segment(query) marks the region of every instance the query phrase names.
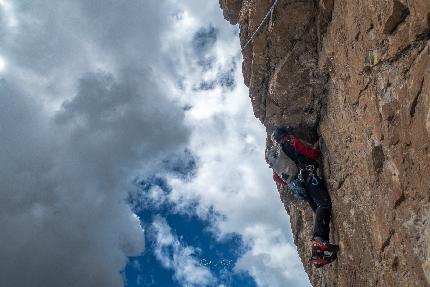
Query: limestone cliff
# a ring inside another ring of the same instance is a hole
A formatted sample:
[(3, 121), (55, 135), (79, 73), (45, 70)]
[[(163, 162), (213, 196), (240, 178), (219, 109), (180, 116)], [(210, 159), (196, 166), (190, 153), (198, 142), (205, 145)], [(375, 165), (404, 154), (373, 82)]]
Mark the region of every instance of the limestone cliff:
[[(254, 112), (270, 133), (274, 126), (287, 125), (295, 127), (298, 133), (312, 141), (319, 139), (324, 163), (323, 173), (333, 202), (332, 240), (340, 244), (342, 252), (338, 261), (319, 270), (313, 269), (308, 261), (310, 251), (309, 243), (313, 221), (312, 211), (304, 204), (292, 199), (280, 189), (280, 196), (290, 216), (294, 238), (302, 260), (313, 286), (430, 286), (430, 41), (430, 0), (279, 0), (269, 19), (252, 43), (243, 52), (243, 72), (245, 84), (249, 87)], [(239, 23), (241, 44), (245, 44), (272, 4), (271, 0), (219, 0), (226, 18), (231, 24)]]

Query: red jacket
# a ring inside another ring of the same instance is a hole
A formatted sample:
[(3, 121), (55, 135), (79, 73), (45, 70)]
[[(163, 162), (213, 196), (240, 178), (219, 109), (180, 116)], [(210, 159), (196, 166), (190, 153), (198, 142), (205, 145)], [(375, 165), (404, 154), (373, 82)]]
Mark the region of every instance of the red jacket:
[(318, 156), (318, 150), (315, 148), (311, 148), (302, 143), (299, 139), (295, 138), (294, 138), (291, 143), (291, 144), (296, 151), (300, 154), (312, 160), (317, 160)]

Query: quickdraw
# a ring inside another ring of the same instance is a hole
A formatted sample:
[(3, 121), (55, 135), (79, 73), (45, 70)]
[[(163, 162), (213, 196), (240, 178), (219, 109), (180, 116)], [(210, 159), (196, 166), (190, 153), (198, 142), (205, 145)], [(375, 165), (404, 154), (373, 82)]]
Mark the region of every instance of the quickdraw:
[(299, 169), (299, 172), (297, 176), (298, 180), (303, 183), (305, 182), (302, 172), (302, 169)]

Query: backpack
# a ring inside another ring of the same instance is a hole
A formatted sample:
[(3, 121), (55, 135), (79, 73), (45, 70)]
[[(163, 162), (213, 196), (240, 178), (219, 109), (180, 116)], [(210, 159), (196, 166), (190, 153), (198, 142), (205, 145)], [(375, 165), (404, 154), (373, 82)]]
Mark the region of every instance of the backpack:
[(267, 161), (269, 165), (277, 175), (279, 175), (282, 179), (288, 183), (290, 183), (292, 179), (296, 177), (298, 173), (298, 168), (294, 161), (284, 153), (280, 145), (274, 145), (268, 150), (267, 157)]
[(303, 179), (298, 176), (299, 169), (294, 161), (289, 157), (285, 153), (280, 145), (274, 145), (268, 150), (267, 157), (267, 161), (269, 165), (277, 175), (281, 177), (288, 184), (288, 188), (294, 197), (298, 199), (306, 199), (307, 193), (305, 188)]

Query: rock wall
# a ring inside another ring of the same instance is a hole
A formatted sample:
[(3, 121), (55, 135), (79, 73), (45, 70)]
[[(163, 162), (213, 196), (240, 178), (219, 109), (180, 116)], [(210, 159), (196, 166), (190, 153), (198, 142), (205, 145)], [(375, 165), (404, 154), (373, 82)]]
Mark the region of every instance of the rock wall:
[[(245, 84), (249, 87), (254, 113), (266, 127), (269, 135), (274, 126), (292, 125), (300, 135), (311, 141), (319, 140), (322, 153), (323, 171), (333, 204), (332, 241), (340, 243), (341, 251), (338, 261), (317, 271), (308, 263), (313, 217), (311, 209), (301, 202), (294, 200), (279, 186), (280, 196), (290, 217), (295, 243), (313, 286), (430, 286), (430, 22), (430, 0), (278, 0), (276, 7), (265, 25), (253, 42), (243, 52), (243, 71)], [(271, 0), (219, 0), (226, 19), (234, 24), (239, 22), (241, 45), (245, 44), (272, 4)]]

